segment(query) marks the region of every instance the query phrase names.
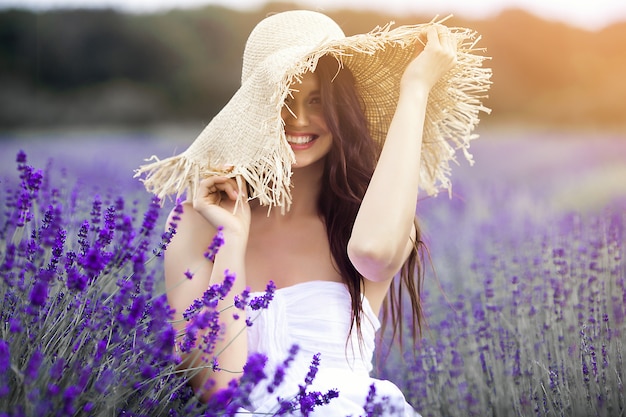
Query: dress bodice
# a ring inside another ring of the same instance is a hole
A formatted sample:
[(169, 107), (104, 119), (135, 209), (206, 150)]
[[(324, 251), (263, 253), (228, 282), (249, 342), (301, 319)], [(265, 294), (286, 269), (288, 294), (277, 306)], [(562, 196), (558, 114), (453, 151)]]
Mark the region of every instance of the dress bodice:
[(283, 360), (287, 357), (290, 347), (296, 343), (299, 347), (299, 356), (311, 359), (314, 354), (321, 353), (322, 367), (345, 368), (357, 372), (370, 372), (372, 368), (371, 363), (375, 345), (375, 334), (380, 326), (379, 320), (373, 312), (366, 297), (362, 297), (363, 313), (361, 323), (362, 338), (360, 344), (355, 325), (349, 338), (351, 323), (351, 301), (350, 294), (344, 284), (330, 281), (310, 281), (275, 290), (274, 297), (267, 309), (256, 311), (248, 310), (248, 316), (254, 323), (248, 330), (248, 345), (251, 352), (261, 352), (267, 355), (270, 363)]

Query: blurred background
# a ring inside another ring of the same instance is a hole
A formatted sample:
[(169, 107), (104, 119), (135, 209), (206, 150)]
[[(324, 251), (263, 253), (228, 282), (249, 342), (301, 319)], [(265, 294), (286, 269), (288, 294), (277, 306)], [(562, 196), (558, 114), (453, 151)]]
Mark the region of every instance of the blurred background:
[(542, 9), (532, 1), (484, 1), (463, 2), (443, 1), (420, 6), (415, 1), (357, 2), (347, 0), (331, 2), (336, 6), (310, 6), (307, 2), (265, 4), (261, 1), (245, 0), (216, 3), (190, 0), (168, 4), (163, 0), (119, 2), (112, 0), (29, 0), (17, 2), (1, 0), (0, 7), (0, 129), (4, 132), (22, 128), (72, 126), (92, 127), (113, 125), (139, 127), (167, 124), (205, 123), (222, 107), (238, 87), (244, 43), (252, 27), (269, 12), (305, 7), (324, 11), (339, 23), (348, 35), (366, 31), (392, 20), (399, 24), (428, 22), (436, 15), (456, 14), (449, 24), (471, 27), (484, 37), (479, 43), (493, 59), (486, 64), (493, 68), (493, 86), (486, 104), (494, 110), (482, 123), (488, 126), (499, 125), (577, 129), (623, 130), (626, 125), (626, 22), (626, 8), (620, 0), (589, 2), (550, 2)]

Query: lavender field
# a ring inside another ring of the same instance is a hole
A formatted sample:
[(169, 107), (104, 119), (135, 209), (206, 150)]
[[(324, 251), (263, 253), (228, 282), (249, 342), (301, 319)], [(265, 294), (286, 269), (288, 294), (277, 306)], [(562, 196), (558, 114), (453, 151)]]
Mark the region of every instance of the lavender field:
[[(626, 136), (609, 134), (528, 132), (487, 130), (472, 147), (476, 164), (471, 168), (464, 160), (453, 169), (453, 196), (422, 197), (417, 210), (432, 258), (432, 268), (427, 271), (424, 303), (429, 322), (419, 346), (400, 355), (383, 334), (375, 369), (377, 376), (395, 381), (422, 416), (626, 416), (624, 345), (626, 338)], [(155, 133), (33, 133), (0, 137), (0, 257), (2, 312), (0, 332), (0, 416), (87, 415), (225, 415), (227, 404), (244, 404), (254, 370), (228, 396), (228, 402), (201, 405), (191, 396), (176, 368), (171, 348), (175, 339), (163, 295), (160, 249), (168, 240), (164, 221), (173, 201), (160, 210), (133, 175), (133, 169), (153, 153), (163, 158), (183, 150), (193, 138), (193, 132), (166, 130)], [(305, 394), (286, 405), (305, 409)], [(371, 403), (367, 415), (376, 415), (385, 405)]]

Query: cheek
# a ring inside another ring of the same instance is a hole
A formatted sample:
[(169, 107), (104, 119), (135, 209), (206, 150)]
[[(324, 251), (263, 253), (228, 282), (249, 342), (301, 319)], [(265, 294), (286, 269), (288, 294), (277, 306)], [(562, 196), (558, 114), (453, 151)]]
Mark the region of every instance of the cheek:
[(325, 118), (322, 114), (317, 114), (317, 113), (310, 116), (310, 120), (314, 122), (318, 127), (326, 131), (329, 131), (328, 125)]

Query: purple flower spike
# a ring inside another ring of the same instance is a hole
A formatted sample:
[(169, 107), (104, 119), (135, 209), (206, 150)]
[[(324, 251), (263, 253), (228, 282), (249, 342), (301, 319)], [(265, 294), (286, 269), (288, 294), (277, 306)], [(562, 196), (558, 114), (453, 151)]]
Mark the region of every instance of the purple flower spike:
[(10, 358), (11, 360), (10, 352), (10, 348), (8, 343), (4, 340), (0, 338), (0, 374), (4, 374), (10, 367)]
[(37, 379), (40, 367), (44, 357), (40, 350), (38, 348), (32, 355), (29, 360), (25, 372), (25, 380), (29, 383), (34, 383)]
[(266, 292), (261, 296), (256, 297), (251, 300), (249, 304), (252, 310), (257, 310), (264, 309), (268, 308), (270, 302), (273, 298), (276, 287), (273, 281), (269, 281), (266, 287)]
[(244, 310), (248, 302), (250, 291), (249, 286), (245, 288), (240, 295), (236, 295), (234, 298), (234, 305), (237, 309)]
[(22, 332), (23, 328), (20, 318), (16, 317), (13, 317), (9, 319), (9, 331), (12, 333), (18, 333)]
[(73, 290), (80, 292), (84, 291), (87, 286), (88, 281), (88, 277), (85, 275), (80, 273), (76, 268), (72, 267), (67, 270), (67, 283), (68, 289)]
[(250, 354), (246, 363), (243, 368), (244, 374), (241, 379), (240, 383), (251, 383), (255, 385), (262, 380), (266, 378), (266, 375), (264, 369), (267, 362), (267, 357), (259, 352)]
[(374, 383), (372, 383), (369, 388), (365, 403), (364, 408), (367, 417), (372, 417), (376, 416), (378, 412), (383, 411), (377, 409), (375, 401), (376, 395), (376, 387)]
[(176, 204), (173, 210), (174, 214), (171, 218), (172, 221), (170, 222), (169, 226), (175, 229), (176, 229), (178, 223), (181, 219), (180, 215), (183, 214), (184, 210), (182, 203), (185, 201), (179, 197), (176, 202)]
[(214, 262), (216, 256), (220, 248), (224, 244), (223, 227), (219, 226), (215, 235), (212, 241), (207, 250), (204, 254), (205, 258), (206, 258), (212, 262)]
[(321, 354), (320, 353), (316, 353), (313, 357), (310, 367), (305, 379), (305, 383), (308, 387), (312, 383), (316, 375), (319, 368), (320, 362), (320, 358)]
[(235, 282), (236, 279), (236, 275), (227, 269), (224, 273), (224, 280), (221, 286), (219, 286), (218, 291), (220, 299), (223, 299), (227, 296)]
[(66, 364), (66, 363), (65, 359), (61, 357), (61, 358), (56, 359), (56, 360), (53, 365), (50, 369), (50, 376), (51, 380), (55, 381), (60, 379), (63, 374)]
[(299, 350), (299, 345), (295, 344), (290, 347), (289, 353), (287, 357), (283, 362), (283, 363), (276, 368), (272, 382), (267, 388), (268, 393), (273, 393), (282, 383), (287, 370), (291, 363), (294, 359)]
[(176, 232), (176, 228), (172, 226), (170, 226), (168, 230), (161, 235), (161, 243), (160, 241), (158, 248), (153, 249), (153, 253), (158, 256), (161, 256), (162, 252), (167, 248)]
[(151, 202), (149, 208), (144, 215), (144, 217), (140, 233), (146, 236), (150, 235), (154, 228), (159, 217), (160, 211), (160, 198), (154, 197)]
[(34, 284), (29, 296), (30, 303), (35, 306), (40, 307), (44, 306), (47, 300), (48, 296), (48, 283), (43, 280), (39, 280)]
[(27, 163), (27, 157), (26, 153), (22, 150), (19, 150), (17, 155), (16, 158), (16, 162), (21, 165)]
[(74, 402), (80, 393), (80, 389), (75, 386), (69, 386), (65, 391), (63, 395), (64, 406), (63, 410), (66, 415), (74, 415), (76, 411)]

